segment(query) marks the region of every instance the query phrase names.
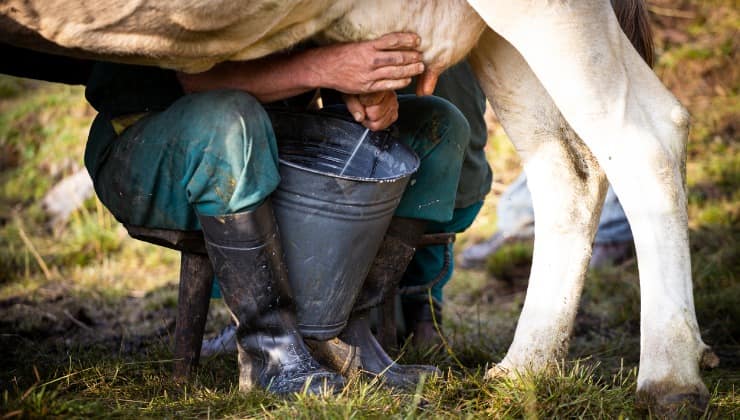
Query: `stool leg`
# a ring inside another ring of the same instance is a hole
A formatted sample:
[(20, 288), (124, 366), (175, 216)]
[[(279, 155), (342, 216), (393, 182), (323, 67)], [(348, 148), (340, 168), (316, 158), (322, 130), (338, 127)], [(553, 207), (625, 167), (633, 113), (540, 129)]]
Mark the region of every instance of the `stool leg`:
[(210, 299), (211, 290), (214, 276), (211, 263), (207, 255), (186, 252), (182, 252), (181, 257), (180, 277), (178, 301), (178, 313), (176, 321), (173, 377), (177, 381), (183, 381), (188, 379), (193, 368), (198, 364)]

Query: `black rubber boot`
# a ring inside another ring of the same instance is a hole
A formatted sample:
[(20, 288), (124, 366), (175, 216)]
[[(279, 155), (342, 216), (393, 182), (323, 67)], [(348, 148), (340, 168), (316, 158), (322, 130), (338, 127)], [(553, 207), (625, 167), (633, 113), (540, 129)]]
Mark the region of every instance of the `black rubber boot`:
[(308, 341), (318, 360), (346, 376), (358, 372), (374, 377), (380, 377), (385, 384), (393, 387), (410, 388), (415, 386), (423, 375), (439, 375), (440, 371), (436, 367), (423, 365), (398, 365), (384, 350), (371, 332), (369, 318), (370, 309), (383, 303), (398, 287), (403, 275), (415, 252), (415, 245), (425, 230), (426, 222), (418, 219), (393, 218), (390, 226), (358, 297), (347, 325), (339, 337), (328, 341)]
[(439, 329), (442, 323), (442, 306), (437, 300), (432, 298), (431, 305), (428, 297), (415, 297), (407, 297), (402, 300), (402, 304), (404, 321), (406, 328), (406, 334), (412, 337), (412, 345), (416, 350), (425, 351), (440, 349), (444, 343)]
[(236, 322), (236, 332), (240, 373), (239, 380), (240, 390), (247, 391), (256, 386), (281, 395), (305, 391), (309, 393), (337, 392), (344, 386), (344, 380), (341, 376), (322, 367), (311, 355), (296, 327), (295, 311), (282, 254), (277, 227), (270, 202), (266, 201), (253, 211), (220, 216), (199, 216), (203, 230), (207, 251), (220, 284), (224, 300)]

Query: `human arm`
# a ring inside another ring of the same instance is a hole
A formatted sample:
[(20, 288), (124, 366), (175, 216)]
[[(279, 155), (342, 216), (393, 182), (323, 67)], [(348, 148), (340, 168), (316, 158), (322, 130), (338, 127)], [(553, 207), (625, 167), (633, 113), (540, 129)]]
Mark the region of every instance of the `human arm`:
[(410, 33), (392, 33), (371, 41), (324, 46), (306, 50), (272, 55), (260, 59), (242, 62), (225, 62), (204, 73), (192, 74), (178, 73), (178, 79), (187, 93), (228, 88), (246, 91), (262, 102), (271, 102), (300, 94), (307, 91), (322, 87), (334, 89), (347, 94), (363, 94), (394, 90), (408, 85), (413, 77), (423, 72), (424, 68), (418, 48), (420, 41), (418, 35)]

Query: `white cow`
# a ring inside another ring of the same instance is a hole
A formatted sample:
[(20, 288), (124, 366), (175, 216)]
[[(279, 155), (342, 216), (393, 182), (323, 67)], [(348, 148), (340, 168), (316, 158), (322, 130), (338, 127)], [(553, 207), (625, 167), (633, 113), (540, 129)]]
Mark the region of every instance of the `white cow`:
[(432, 90), (438, 74), (470, 53), (477, 76), (506, 131), (522, 157), (532, 195), (536, 217), (534, 257), (526, 299), (512, 345), (504, 359), (488, 372), (489, 376), (545, 369), (563, 357), (573, 325), (608, 177), (626, 212), (634, 234), (641, 281), (641, 353), (637, 391), (660, 407), (688, 400), (704, 407), (709, 395), (699, 375), (699, 362), (712, 356), (701, 338), (694, 311), (688, 238), (685, 178), (685, 153), (689, 115), (634, 50), (620, 28), (608, 0), (265, 0), (20, 0), (0, 0), (0, 27), (4, 42), (72, 54), (163, 66), (189, 72), (204, 71), (220, 61), (253, 59), (284, 49), (310, 36), (328, 42), (368, 40), (390, 32), (409, 31), (420, 34), (427, 70), (420, 83), (426, 93)]

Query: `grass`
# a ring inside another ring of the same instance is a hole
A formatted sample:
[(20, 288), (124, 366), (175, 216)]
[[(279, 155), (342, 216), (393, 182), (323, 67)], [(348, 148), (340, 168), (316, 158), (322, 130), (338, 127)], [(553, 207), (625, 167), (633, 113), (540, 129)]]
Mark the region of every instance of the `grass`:
[[(91, 199), (59, 230), (50, 230), (38, 201), (56, 181), (81, 167), (85, 135), (94, 114), (85, 103), (81, 89), (4, 77), (0, 78), (0, 417), (158, 417), (393, 418), (440, 417), (549, 418), (553, 417), (640, 418), (654, 415), (635, 398), (636, 372), (639, 356), (639, 289), (635, 261), (589, 273), (568, 357), (551, 375), (534, 374), (515, 379), (483, 380), (487, 365), (505, 356), (523, 301), (531, 244), (514, 244), (490, 260), (486, 271), (458, 270), (449, 286), (443, 326), (451, 346), (444, 352), (432, 354), (403, 353), (403, 362), (432, 361), (446, 373), (443, 378), (429, 380), (417, 390), (394, 393), (366, 380), (353, 379), (347, 389), (337, 396), (322, 398), (301, 395), (287, 402), (262, 392), (238, 393), (235, 355), (205, 359), (191, 384), (182, 387), (170, 381), (172, 332), (175, 318), (178, 254), (131, 239), (96, 199)], [(736, 64), (738, 11), (729, 1), (656, 0), (653, 15), (660, 55), (656, 72), (693, 114), (687, 169), (693, 274), (696, 309), (703, 336), (721, 358), (721, 367), (702, 374), (713, 396), (705, 418), (735, 418), (740, 416), (740, 283), (737, 278), (740, 271), (740, 156), (737, 143), (739, 72)], [(519, 161), (500, 127), (493, 123), (488, 151), (496, 179), (483, 211), (469, 231), (459, 237), (458, 248), (491, 235), (495, 225), (495, 205), (504, 186), (517, 177)], [(207, 330), (214, 333), (229, 320), (223, 304), (213, 303)]]

